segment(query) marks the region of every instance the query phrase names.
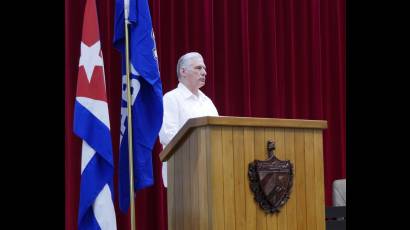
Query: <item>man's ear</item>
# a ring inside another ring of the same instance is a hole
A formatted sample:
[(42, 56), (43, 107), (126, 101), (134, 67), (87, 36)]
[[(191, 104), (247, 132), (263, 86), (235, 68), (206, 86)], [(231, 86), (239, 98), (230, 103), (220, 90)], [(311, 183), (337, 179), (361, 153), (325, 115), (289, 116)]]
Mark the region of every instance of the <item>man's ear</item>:
[(183, 73), (184, 74), (185, 74), (186, 70), (185, 66), (184, 68), (183, 66), (180, 70), (181, 77)]

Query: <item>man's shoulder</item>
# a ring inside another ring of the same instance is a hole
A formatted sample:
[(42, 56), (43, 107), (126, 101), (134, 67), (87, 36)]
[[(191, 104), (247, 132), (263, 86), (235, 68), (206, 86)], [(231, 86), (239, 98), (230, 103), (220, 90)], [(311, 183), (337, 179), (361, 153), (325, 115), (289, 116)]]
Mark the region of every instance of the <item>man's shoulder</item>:
[(176, 95), (178, 91), (177, 89), (179, 88), (175, 88), (171, 90), (164, 94), (164, 97), (171, 97)]
[(180, 93), (178, 89), (179, 88), (174, 88), (176, 89), (171, 90), (164, 94), (163, 99), (164, 103), (168, 103), (172, 101), (173, 102), (175, 103), (177, 100), (178, 102), (178, 100)]

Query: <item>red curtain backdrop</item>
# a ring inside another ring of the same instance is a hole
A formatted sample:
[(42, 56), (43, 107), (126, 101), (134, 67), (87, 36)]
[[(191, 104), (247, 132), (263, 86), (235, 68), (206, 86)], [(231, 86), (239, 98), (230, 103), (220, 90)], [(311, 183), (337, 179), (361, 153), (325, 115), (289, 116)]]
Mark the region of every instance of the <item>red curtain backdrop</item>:
[[(345, 42), (345, 0), (324, 1), (316, 0), (206, 0), (199, 1), (182, 0), (149, 0), (156, 39), (164, 93), (176, 87), (176, 62), (181, 55), (189, 51), (199, 51), (203, 56), (208, 69), (207, 85), (202, 89), (213, 101), (221, 115), (305, 119), (319, 119), (328, 121), (328, 129), (324, 130), (324, 163), (326, 204), (331, 205), (331, 191), (332, 181), (346, 176)], [(81, 31), (85, 0), (65, 0), (65, 211), (66, 229), (77, 229), (78, 202), (79, 198), (81, 141), (72, 132), (73, 109), (80, 51)], [(117, 184), (117, 177), (121, 89), (120, 56), (112, 45), (114, 8), (115, 0), (96, 0), (105, 68), (115, 166), (115, 187)], [(153, 161), (156, 184), (152, 187), (138, 192), (136, 201), (138, 229), (166, 229), (166, 195), (161, 180), (161, 164), (158, 157), (161, 148), (158, 143), (155, 148)], [(118, 191), (116, 186), (115, 193), (115, 204), (119, 229), (129, 229), (129, 217), (118, 210)]]

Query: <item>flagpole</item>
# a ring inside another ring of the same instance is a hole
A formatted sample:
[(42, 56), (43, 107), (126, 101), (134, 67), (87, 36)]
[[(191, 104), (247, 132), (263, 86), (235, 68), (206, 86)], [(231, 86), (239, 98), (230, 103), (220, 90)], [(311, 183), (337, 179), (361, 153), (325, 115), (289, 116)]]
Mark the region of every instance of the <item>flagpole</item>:
[(134, 194), (134, 190), (133, 157), (132, 124), (131, 104), (132, 100), (131, 101), (130, 80), (130, 72), (129, 45), (128, 26), (129, 22), (127, 16), (125, 19), (125, 42), (126, 64), (126, 68), (127, 90), (127, 96), (128, 128), (128, 137), (129, 161), (130, 195), (130, 214), (131, 226), (131, 230), (136, 230), (135, 219), (135, 209)]

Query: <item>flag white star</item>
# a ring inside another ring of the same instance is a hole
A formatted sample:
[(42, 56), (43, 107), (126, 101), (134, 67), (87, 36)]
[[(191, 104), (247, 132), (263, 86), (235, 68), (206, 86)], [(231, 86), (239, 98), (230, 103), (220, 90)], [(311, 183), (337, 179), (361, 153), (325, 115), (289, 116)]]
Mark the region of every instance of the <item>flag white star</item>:
[(103, 66), (103, 59), (99, 55), (101, 48), (100, 41), (95, 42), (92, 46), (87, 46), (85, 43), (81, 42), (81, 54), (79, 66), (84, 66), (85, 71), (89, 82), (91, 81), (92, 74), (95, 67), (96, 66)]

